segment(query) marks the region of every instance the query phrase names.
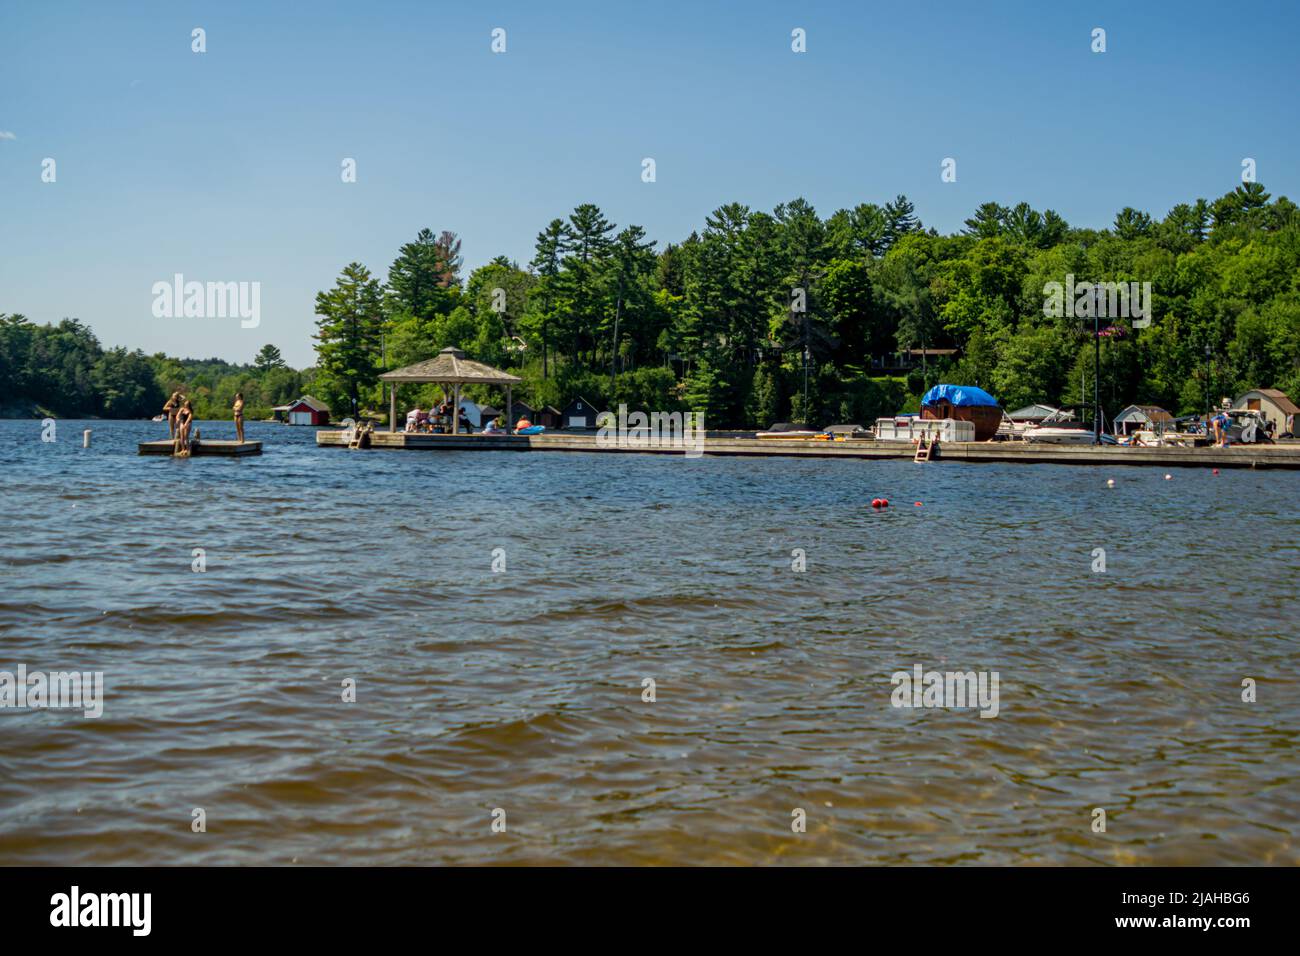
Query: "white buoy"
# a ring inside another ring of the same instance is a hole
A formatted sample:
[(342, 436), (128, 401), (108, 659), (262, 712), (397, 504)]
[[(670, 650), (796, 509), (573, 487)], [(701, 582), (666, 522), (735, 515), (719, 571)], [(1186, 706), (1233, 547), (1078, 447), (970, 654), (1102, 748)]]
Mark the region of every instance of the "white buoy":
[(1172, 475), (1167, 473), (1166, 473), (1164, 477), (1166, 481), (1171, 480), (1172, 480)]
[(90, 447), (91, 437), (91, 430), (88, 429), (83, 431), (83, 448), (87, 448)]
[(1107, 486), (1113, 488), (1115, 485), (1115, 480), (1113, 479), (1108, 479), (1107, 482)]

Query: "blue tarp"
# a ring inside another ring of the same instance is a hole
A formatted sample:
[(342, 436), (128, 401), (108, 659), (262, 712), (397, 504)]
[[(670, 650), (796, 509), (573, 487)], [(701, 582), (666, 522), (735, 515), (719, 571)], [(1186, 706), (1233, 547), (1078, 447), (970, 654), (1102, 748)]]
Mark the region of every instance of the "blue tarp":
[(983, 406), (999, 406), (998, 401), (988, 393), (978, 387), (940, 384), (931, 388), (923, 397), (921, 401), (922, 406), (931, 405), (944, 400), (958, 407)]

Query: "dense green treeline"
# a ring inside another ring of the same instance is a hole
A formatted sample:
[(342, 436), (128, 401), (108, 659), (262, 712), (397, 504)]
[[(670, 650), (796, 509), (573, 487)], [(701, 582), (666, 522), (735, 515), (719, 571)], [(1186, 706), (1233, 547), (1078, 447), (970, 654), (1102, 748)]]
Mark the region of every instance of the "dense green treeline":
[(269, 417), (271, 406), (296, 400), (310, 383), (310, 375), (286, 367), (274, 345), (264, 346), (253, 365), (237, 365), (217, 359), (178, 359), (119, 348), (104, 350), (92, 331), (77, 319), (65, 319), (57, 324), (36, 325), (20, 315), (0, 315), (0, 412), (7, 418), (50, 414), (62, 417), (149, 418), (160, 413), (168, 395), (179, 390), (193, 401), (196, 414), (200, 419), (230, 418), (234, 392), (243, 391), (249, 418)]
[[(411, 364), (450, 345), (525, 378), (517, 397), (560, 406), (579, 394), (600, 405), (703, 410), (711, 427), (770, 425), (773, 421), (864, 422), (916, 402), (926, 387), (940, 380), (982, 386), (1011, 408), (1034, 401), (1076, 401), (1092, 393), (1092, 322), (1044, 309), (1049, 283), (1150, 282), (1150, 328), (1116, 320), (1105, 332), (1100, 377), (1102, 400), (1111, 413), (1130, 402), (1155, 403), (1182, 414), (1249, 387), (1278, 387), (1300, 395), (1300, 216), (1290, 200), (1270, 197), (1258, 183), (1245, 183), (1217, 200), (1179, 204), (1161, 219), (1126, 207), (1106, 230), (1072, 228), (1055, 211), (985, 203), (955, 236), (924, 228), (907, 198), (838, 211), (824, 219), (802, 198), (763, 212), (736, 203), (717, 208), (698, 231), (659, 250), (639, 226), (618, 227), (591, 203), (549, 223), (536, 237), (534, 258), (524, 267), (501, 256), (462, 279), (459, 239), (425, 230), (400, 250), (383, 282), (355, 262), (317, 300), (318, 393), (340, 414), (385, 406), (376, 379), (382, 368)], [(897, 352), (922, 349), (955, 351), (900, 370)], [(404, 388), (402, 405), (433, 396)]]
[[(1076, 401), (1092, 395), (1092, 323), (1043, 308), (1051, 283), (1150, 282), (1150, 328), (1120, 320), (1107, 330), (1101, 351), (1100, 395), (1111, 414), (1130, 402), (1155, 403), (1179, 413), (1200, 411), (1207, 399), (1270, 386), (1300, 396), (1300, 217), (1294, 204), (1245, 182), (1222, 198), (1177, 205), (1162, 218), (1124, 208), (1106, 230), (1072, 228), (1055, 211), (984, 203), (954, 236), (924, 228), (907, 198), (841, 210), (824, 219), (801, 198), (766, 213), (733, 203), (717, 208), (691, 236), (659, 248), (638, 225), (618, 227), (591, 203), (545, 225), (526, 266), (499, 256), (465, 278), (456, 234), (424, 230), (400, 249), (382, 281), (359, 263), (348, 264), (333, 287), (317, 295), (317, 367), (300, 372), (286, 367), (271, 345), (250, 366), (102, 348), (90, 329), (75, 318), (40, 327), (18, 315), (0, 315), (0, 405), (5, 415), (152, 417), (173, 389), (192, 397), (200, 418), (228, 418), (233, 394), (242, 390), (252, 419), (308, 391), (329, 403), (337, 419), (358, 410), (386, 410), (377, 375), (383, 370), (429, 358), (448, 345), (523, 377), (518, 399), (561, 406), (578, 395), (604, 407), (703, 411), (710, 427), (754, 427), (782, 420), (861, 423), (915, 404), (926, 387), (940, 380), (982, 386), (1011, 408), (1034, 401)], [(403, 388), (402, 405), (434, 399), (433, 386)], [(929, 350), (923, 366), (898, 359), (900, 350)]]

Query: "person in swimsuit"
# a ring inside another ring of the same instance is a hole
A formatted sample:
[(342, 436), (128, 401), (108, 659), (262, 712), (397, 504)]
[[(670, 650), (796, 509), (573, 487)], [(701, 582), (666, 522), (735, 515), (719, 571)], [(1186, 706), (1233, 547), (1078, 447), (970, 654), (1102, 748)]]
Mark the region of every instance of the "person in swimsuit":
[(183, 457), (188, 457), (190, 453), (190, 434), (193, 418), (193, 409), (190, 401), (185, 399), (177, 415), (177, 430), (175, 439), (174, 454)]
[(237, 442), (241, 444), (245, 442), (244, 433), (244, 421), (243, 416), (244, 400), (241, 392), (237, 392), (234, 399), (233, 410), (237, 438)]
[(166, 414), (169, 426), (169, 438), (175, 438), (177, 416), (181, 402), (181, 396), (178, 391), (174, 391), (163, 408), (164, 415)]

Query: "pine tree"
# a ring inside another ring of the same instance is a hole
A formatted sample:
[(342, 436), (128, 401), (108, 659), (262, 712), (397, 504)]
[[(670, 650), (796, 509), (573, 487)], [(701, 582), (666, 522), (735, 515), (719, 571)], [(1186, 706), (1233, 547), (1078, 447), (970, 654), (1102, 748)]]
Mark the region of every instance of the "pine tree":
[(280, 350), (274, 344), (265, 344), (254, 359), (254, 364), (258, 371), (264, 373), (272, 369), (286, 367)]
[(549, 349), (550, 313), (553, 303), (555, 282), (561, 270), (561, 264), (569, 250), (572, 237), (563, 219), (556, 218), (551, 221), (545, 229), (537, 235), (535, 242), (535, 255), (530, 265), (539, 275), (541, 309), (540, 322), (543, 362), (543, 379), (549, 377)]
[(371, 388), (377, 383), (381, 331), (383, 324), (382, 291), (379, 283), (362, 264), (354, 262), (344, 268), (333, 289), (318, 293), (316, 303), (317, 324), (316, 347), (319, 377), (325, 386), (348, 403), (354, 417), (358, 415), (363, 391)]

